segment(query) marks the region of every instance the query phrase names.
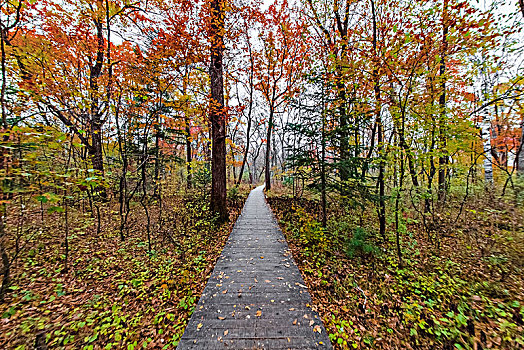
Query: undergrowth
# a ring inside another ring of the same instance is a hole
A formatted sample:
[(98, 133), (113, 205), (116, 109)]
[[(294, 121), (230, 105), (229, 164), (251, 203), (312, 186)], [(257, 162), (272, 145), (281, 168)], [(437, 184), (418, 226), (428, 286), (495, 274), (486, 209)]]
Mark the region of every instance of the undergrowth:
[(277, 216), (334, 345), (338, 349), (364, 348), (375, 349), (524, 349), (524, 305), (522, 252), (524, 248), (523, 226), (517, 226), (510, 229), (507, 225), (519, 218), (517, 213), (495, 208), (490, 209), (487, 203), (469, 202), (465, 216), (459, 222), (453, 235), (441, 233), (437, 246), (435, 232), (428, 234), (417, 219), (410, 214), (403, 218), (404, 230), (401, 239), (403, 257), (401, 266), (395, 252), (394, 235), (390, 227), (386, 243), (377, 235), (375, 213), (348, 209), (330, 212), (327, 228), (323, 229), (319, 221), (320, 213), (318, 201), (272, 194), (268, 201)]
[(101, 231), (97, 234), (94, 216), (80, 208), (72, 208), (70, 214), (70, 262), (68, 271), (63, 270), (64, 248), (59, 242), (64, 233), (63, 220), (59, 213), (52, 214), (35, 234), (30, 228), (40, 226), (38, 215), (27, 216), (25, 220), (26, 234), (10, 243), (25, 245), (12, 268), (12, 278), (5, 302), (0, 305), (0, 349), (32, 349), (39, 338), (45, 338), (48, 347), (55, 349), (122, 349), (153, 348), (171, 349), (176, 346), (222, 248), (247, 196), (248, 190), (243, 189), (236, 192), (229, 202), (231, 217), (229, 224), (218, 226), (208, 212), (208, 200), (197, 193), (176, 193), (164, 197), (161, 215), (158, 206), (151, 206), (151, 218), (160, 218), (152, 233), (152, 250), (148, 250), (144, 218), (138, 203), (131, 203), (130, 225), (124, 242), (119, 239), (117, 203), (101, 203)]

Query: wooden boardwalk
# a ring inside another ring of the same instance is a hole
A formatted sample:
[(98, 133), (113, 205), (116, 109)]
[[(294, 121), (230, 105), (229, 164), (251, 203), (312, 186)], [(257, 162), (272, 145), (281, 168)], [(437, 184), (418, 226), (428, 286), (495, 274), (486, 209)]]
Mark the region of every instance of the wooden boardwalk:
[(282, 233), (265, 200), (262, 186), (252, 191), (207, 284), (203, 293), (187, 326), (177, 349), (331, 349), (332, 347), (319, 315), (311, 307), (311, 298)]

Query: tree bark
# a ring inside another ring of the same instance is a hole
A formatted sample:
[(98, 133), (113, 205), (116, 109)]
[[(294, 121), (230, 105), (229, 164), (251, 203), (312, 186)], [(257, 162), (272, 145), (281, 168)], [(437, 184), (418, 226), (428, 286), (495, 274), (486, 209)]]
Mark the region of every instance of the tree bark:
[(271, 187), (271, 165), (270, 161), (271, 157), (271, 140), (273, 125), (274, 113), (272, 105), (270, 109), (268, 127), (266, 139), (266, 144), (265, 167), (265, 189), (270, 191)]
[[(95, 63), (90, 69), (90, 78), (89, 82), (90, 86), (91, 111), (90, 109), (91, 119), (91, 144), (88, 149), (92, 163), (93, 169), (97, 171), (100, 175), (104, 175), (103, 157), (102, 146), (102, 126), (103, 124), (99, 108), (99, 92), (98, 79), (102, 72), (105, 48), (104, 43), (102, 19), (100, 14), (95, 21), (95, 25), (97, 34), (97, 51)], [(102, 2), (98, 0), (98, 8), (102, 8)]]
[[(379, 206), (378, 210), (379, 228), (379, 232), (383, 239), (386, 240), (386, 224), (385, 201), (385, 183), (384, 179), (385, 167), (385, 162), (383, 154), (384, 140), (383, 126), (381, 118), (381, 100), (380, 81), (377, 43), (378, 39), (377, 30), (376, 13), (374, 0), (371, 0), (372, 13), (373, 19), (373, 50), (374, 60), (373, 79), (375, 102), (375, 118), (377, 126), (378, 145), (379, 155), (379, 172), (377, 180), (377, 183), (379, 191)], [(372, 144), (374, 141), (374, 134), (373, 136)], [(369, 151), (372, 152), (372, 147)]]
[(524, 117), (521, 124), (521, 135), (519, 149), (517, 153), (517, 175), (520, 177), (524, 177)]
[(226, 115), (224, 107), (223, 76), (224, 23), (224, 15), (223, 0), (211, 0), (211, 24), (210, 29), (211, 51), (210, 76), (211, 92), (210, 111), (210, 115), (212, 139), (212, 178), (211, 201), (211, 210), (217, 214), (220, 222), (227, 221), (228, 216), (227, 207), (226, 168)]
[(254, 61), (251, 46), (249, 40), (249, 36), (246, 35), (247, 44), (250, 57), (250, 73), (249, 82), (250, 86), (249, 95), (249, 103), (247, 121), (246, 142), (246, 146), (238, 179), (237, 186), (240, 185), (243, 175), (249, 152), (250, 144), (251, 133), (252, 119), (253, 101), (254, 87)]
[(448, 43), (447, 44), (448, 27), (447, 18), (448, 4), (448, 0), (444, 0), (443, 5), (443, 12), (442, 23), (443, 27), (442, 34), (442, 46), (440, 55), (441, 57), (439, 74), (441, 85), (441, 93), (439, 97), (440, 117), (440, 126), (439, 130), (440, 148), (441, 154), (439, 158), (438, 185), (438, 198), (440, 204), (445, 200), (446, 194), (446, 181), (447, 167), (449, 160), (446, 148), (447, 143), (446, 136), (447, 125), (446, 118), (446, 76), (445, 78), (446, 70), (446, 59)]
[(186, 158), (187, 186), (188, 190), (192, 185), (192, 171), (191, 166), (192, 156), (191, 137), (190, 120), (186, 110), (185, 117), (185, 128)]
[(491, 125), (486, 108), (483, 113), (483, 118), (481, 130), (483, 143), (484, 159), (485, 182), (487, 186), (491, 186), (493, 183), (493, 169), (491, 149), (491, 135), (490, 131), (491, 129)]

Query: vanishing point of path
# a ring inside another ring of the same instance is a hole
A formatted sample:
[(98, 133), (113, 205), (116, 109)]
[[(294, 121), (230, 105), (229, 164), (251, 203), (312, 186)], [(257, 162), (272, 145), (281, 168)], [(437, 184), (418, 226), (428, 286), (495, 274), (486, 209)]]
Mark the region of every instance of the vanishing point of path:
[(265, 200), (262, 185), (252, 191), (220, 257), (180, 341), (178, 349), (332, 349), (331, 345), (319, 315), (311, 309), (312, 303), (311, 298), (282, 233)]

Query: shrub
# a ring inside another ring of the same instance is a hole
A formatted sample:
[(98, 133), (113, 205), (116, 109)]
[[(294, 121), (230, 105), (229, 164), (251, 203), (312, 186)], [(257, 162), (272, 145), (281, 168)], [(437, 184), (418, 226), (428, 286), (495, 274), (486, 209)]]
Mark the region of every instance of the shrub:
[(376, 255), (378, 252), (378, 248), (371, 243), (369, 239), (370, 235), (366, 230), (361, 227), (358, 227), (354, 229), (352, 237), (346, 242), (345, 247), (345, 251), (348, 256), (353, 257), (357, 255), (365, 255), (367, 256), (372, 255)]

